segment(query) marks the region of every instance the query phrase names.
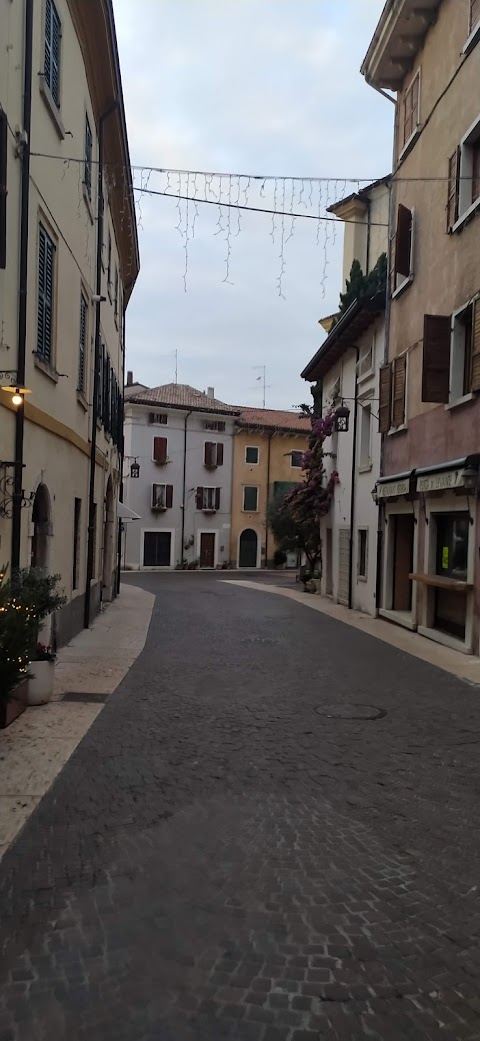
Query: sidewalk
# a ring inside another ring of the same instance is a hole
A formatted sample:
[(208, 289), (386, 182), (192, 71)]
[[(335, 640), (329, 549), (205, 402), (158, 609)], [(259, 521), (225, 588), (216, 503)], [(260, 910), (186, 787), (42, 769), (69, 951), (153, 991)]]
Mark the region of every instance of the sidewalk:
[(480, 685), (480, 658), (453, 650), (410, 631), (379, 618), (375, 618), (357, 611), (351, 610), (335, 603), (326, 598), (283, 587), (274, 586), (258, 582), (225, 579), (228, 583), (283, 596), (294, 600), (309, 608), (320, 612), (376, 638), (475, 685)]
[(0, 860), (6, 850), (53, 782), (102, 709), (106, 699), (118, 686), (144, 647), (155, 598), (152, 594), (134, 586), (122, 585), (120, 596), (96, 619), (91, 629), (82, 631), (71, 643), (59, 652), (55, 672), (55, 690), (53, 700), (47, 705), (30, 708), (5, 731), (0, 731)]

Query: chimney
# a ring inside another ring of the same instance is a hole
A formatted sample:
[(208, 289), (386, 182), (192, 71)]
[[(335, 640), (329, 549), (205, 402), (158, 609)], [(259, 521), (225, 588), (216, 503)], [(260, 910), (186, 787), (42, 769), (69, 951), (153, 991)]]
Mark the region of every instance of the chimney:
[(132, 386), (133, 384), (133, 371), (127, 371), (127, 386)]
[(215, 392), (213, 387), (208, 387), (207, 392), (207, 396), (210, 398), (214, 398), (215, 396)]

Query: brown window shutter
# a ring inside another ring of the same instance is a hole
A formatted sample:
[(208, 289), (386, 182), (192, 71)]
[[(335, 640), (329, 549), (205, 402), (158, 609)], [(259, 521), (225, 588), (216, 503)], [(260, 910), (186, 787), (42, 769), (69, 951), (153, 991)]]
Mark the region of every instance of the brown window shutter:
[(391, 397), (392, 375), (392, 368), (390, 363), (380, 368), (379, 397), (379, 433), (387, 433), (391, 425)]
[(223, 421), (219, 421), (218, 424), (218, 431), (221, 432), (225, 431), (225, 422)]
[(4, 112), (0, 110), (0, 269), (5, 269), (6, 265), (7, 214), (7, 174), (8, 152), (7, 118)]
[(450, 369), (451, 316), (425, 315), (424, 320), (422, 391), (422, 401), (436, 403), (448, 403), (449, 397)]
[(480, 197), (480, 141), (477, 140), (472, 147), (472, 204)]
[(213, 461), (213, 451), (214, 445), (210, 442), (205, 442), (204, 451), (204, 462), (206, 466), (211, 466)]
[(457, 148), (449, 160), (448, 173), (448, 189), (447, 212), (447, 231), (451, 231), (458, 217), (460, 174), (460, 148)]
[(474, 305), (472, 336), (472, 391), (480, 392), (480, 300), (477, 300)]
[(480, 20), (480, 0), (470, 0), (470, 30), (472, 31), (476, 25)]
[(166, 485), (166, 497), (165, 502), (167, 510), (168, 509), (172, 508), (173, 504), (173, 485)]
[(204, 488), (199, 485), (196, 492), (196, 508), (200, 510), (204, 509), (203, 508)]
[(401, 204), (398, 206), (396, 235), (395, 246), (395, 272), (408, 277), (411, 272), (411, 258), (412, 226), (413, 216), (411, 210)]
[(215, 492), (215, 510), (219, 511), (220, 507), (220, 495), (221, 489), (216, 487)]
[(154, 449), (153, 456), (155, 463), (162, 464), (166, 463), (167, 455), (167, 439), (162, 437), (154, 437)]
[(216, 447), (216, 460), (217, 466), (222, 466), (224, 459), (224, 447), (222, 443), (218, 443)]
[(406, 380), (406, 354), (396, 358), (394, 362), (393, 381), (392, 425), (395, 427), (401, 426), (405, 421), (405, 402)]

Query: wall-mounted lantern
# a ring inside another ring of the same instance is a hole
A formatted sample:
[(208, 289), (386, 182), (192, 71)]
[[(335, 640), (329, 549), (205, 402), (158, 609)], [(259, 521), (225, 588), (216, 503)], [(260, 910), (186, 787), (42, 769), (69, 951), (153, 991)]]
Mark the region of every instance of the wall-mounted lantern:
[(140, 464), (136, 461), (131, 464), (130, 469), (130, 474), (131, 478), (138, 479), (140, 475)]
[(347, 405), (343, 403), (335, 410), (335, 431), (339, 433), (342, 432), (348, 432), (349, 428), (349, 423), (350, 411)]

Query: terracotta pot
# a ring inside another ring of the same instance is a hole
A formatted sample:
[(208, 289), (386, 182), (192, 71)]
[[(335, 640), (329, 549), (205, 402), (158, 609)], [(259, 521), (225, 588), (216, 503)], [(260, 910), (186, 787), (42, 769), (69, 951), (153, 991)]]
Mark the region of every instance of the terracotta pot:
[(10, 725), (16, 718), (24, 712), (27, 706), (28, 684), (28, 680), (24, 679), (13, 690), (8, 701), (0, 701), (0, 729), (4, 729)]
[(29, 669), (30, 677), (28, 683), (28, 705), (33, 706), (45, 704), (49, 702), (53, 694), (54, 684), (54, 662), (48, 661), (34, 661), (29, 664)]

